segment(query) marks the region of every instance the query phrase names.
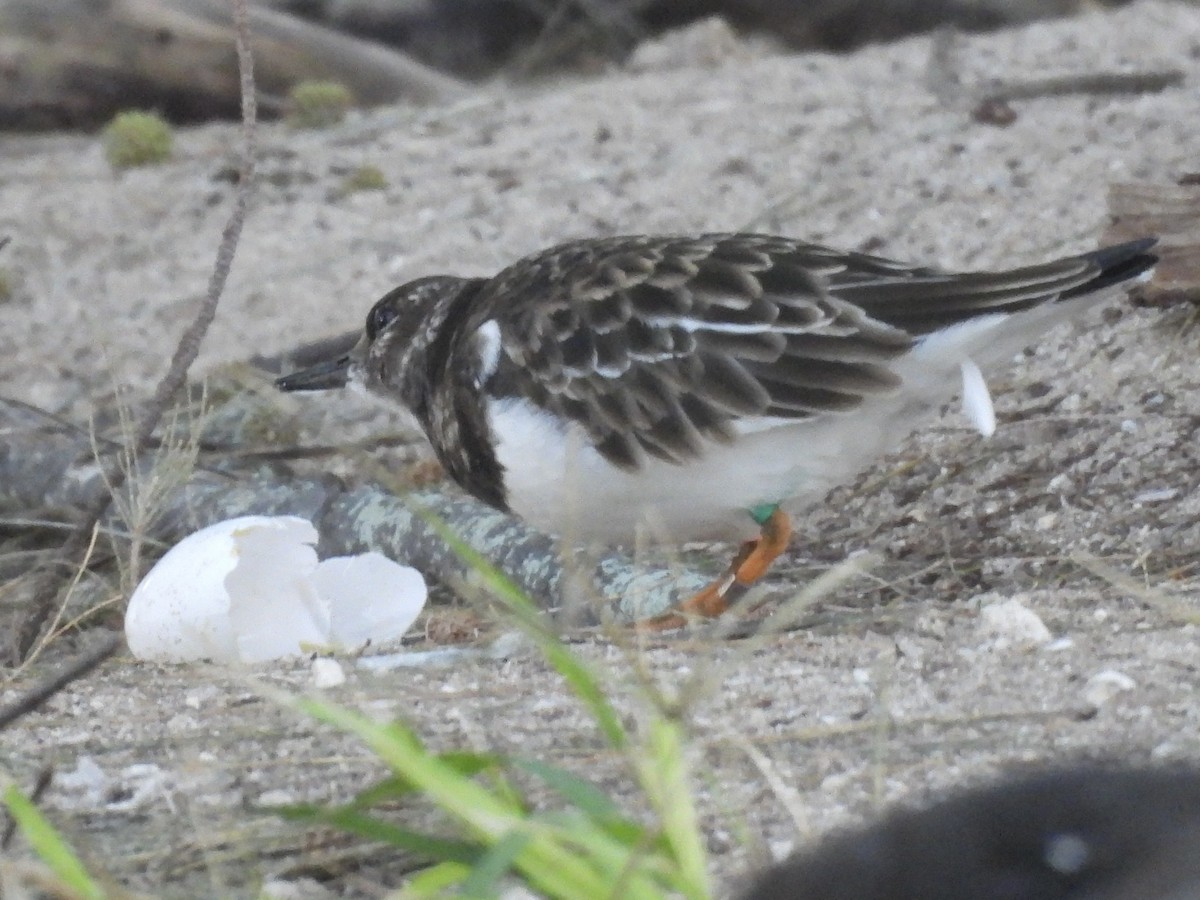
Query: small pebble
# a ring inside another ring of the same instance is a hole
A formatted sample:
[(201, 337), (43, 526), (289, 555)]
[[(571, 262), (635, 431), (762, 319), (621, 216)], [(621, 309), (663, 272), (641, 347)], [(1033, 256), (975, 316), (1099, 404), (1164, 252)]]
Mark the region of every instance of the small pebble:
[[(979, 628), (982, 633), (995, 639), (995, 645), (1001, 648), (1009, 646), (1034, 646), (1048, 643), (1052, 638), (1052, 634), (1041, 618), (1018, 598), (1009, 599), (984, 605), (980, 612)], [(1026, 595), (1018, 595), (1022, 598)]]
[(314, 686), (319, 689), (325, 689), (335, 687), (345, 683), (346, 677), (344, 669), (336, 659), (320, 657), (312, 661), (312, 674)]
[(1125, 673), (1115, 670), (1104, 670), (1089, 678), (1084, 688), (1083, 695), (1087, 702), (1097, 707), (1102, 706), (1118, 694), (1134, 690), (1137, 686), (1137, 682)]

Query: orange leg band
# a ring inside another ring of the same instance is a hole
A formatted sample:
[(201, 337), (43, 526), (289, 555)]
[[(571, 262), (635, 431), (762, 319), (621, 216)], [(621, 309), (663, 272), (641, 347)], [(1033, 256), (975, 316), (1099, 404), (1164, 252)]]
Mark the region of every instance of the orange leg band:
[(787, 547), (792, 534), (790, 519), (782, 510), (776, 509), (763, 525), (760, 538), (744, 543), (725, 574), (696, 594), (681, 603), (676, 610), (639, 623), (644, 627), (654, 630), (663, 630), (683, 626), (689, 617), (716, 618), (729, 608), (729, 591), (735, 584), (746, 586), (752, 584), (764, 575), (772, 563)]

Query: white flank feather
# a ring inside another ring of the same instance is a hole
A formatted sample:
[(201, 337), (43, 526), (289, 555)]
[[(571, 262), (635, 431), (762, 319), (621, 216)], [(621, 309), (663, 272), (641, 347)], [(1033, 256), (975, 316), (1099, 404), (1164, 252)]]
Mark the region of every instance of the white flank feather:
[(994, 433), (996, 426), (995, 411), (987, 384), (978, 366), (969, 358), (964, 358), (960, 364), (962, 379), (962, 396), (964, 412), (981, 435), (988, 438)]

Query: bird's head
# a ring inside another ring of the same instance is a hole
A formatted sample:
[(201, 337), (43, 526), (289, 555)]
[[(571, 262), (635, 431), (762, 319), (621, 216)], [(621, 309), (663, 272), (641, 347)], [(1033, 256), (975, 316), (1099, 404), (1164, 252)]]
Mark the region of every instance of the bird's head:
[(455, 324), (454, 315), (460, 301), (477, 288), (482, 280), (443, 276), (430, 276), (406, 283), (390, 291), (374, 304), (367, 316), (364, 334), (349, 352), (279, 378), (275, 384), (283, 391), (317, 391), (351, 386), (363, 388), (394, 400), (399, 399), (415, 411), (424, 402), (431, 359), (448, 352), (448, 344), (444, 346)]

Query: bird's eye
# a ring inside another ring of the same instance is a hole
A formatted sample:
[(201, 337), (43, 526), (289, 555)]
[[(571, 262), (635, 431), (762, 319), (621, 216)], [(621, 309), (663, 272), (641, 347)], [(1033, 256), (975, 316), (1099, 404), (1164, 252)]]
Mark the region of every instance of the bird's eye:
[(371, 341), (391, 322), (396, 318), (399, 312), (395, 304), (389, 297), (377, 303), (368, 314), (366, 322), (366, 331), (367, 339)]

